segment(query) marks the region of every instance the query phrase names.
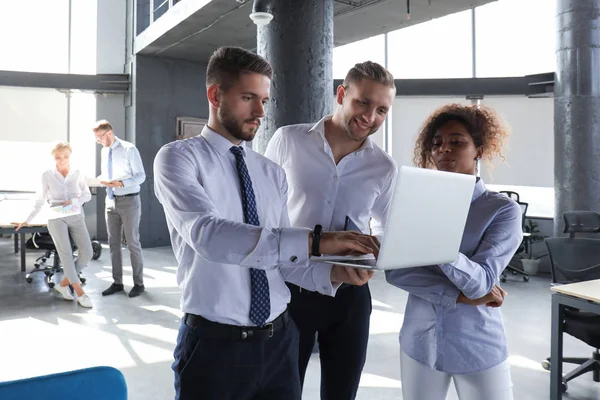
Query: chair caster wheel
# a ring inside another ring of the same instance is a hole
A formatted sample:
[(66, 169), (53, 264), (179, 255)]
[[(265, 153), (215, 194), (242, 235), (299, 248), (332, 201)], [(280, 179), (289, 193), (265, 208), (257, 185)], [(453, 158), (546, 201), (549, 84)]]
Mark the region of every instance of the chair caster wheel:
[(501, 277), (500, 280), (503, 284), (504, 283), (506, 282), (506, 278), (505, 277)]
[(541, 364), (543, 369), (547, 371), (550, 371), (551, 367), (551, 362), (548, 360), (544, 360)]
[(80, 277), (80, 280), (81, 284), (85, 284), (87, 279), (83, 277)]
[(529, 281), (529, 277), (527, 276), (523, 276), (523, 281), (528, 282)]
[(512, 271), (512, 274), (515, 275), (518, 273), (516, 271)]
[(568, 388), (567, 384), (563, 382), (562, 384), (561, 382), (561, 391), (562, 393), (566, 393), (568, 389)]
[(102, 253), (102, 247), (100, 243), (96, 241), (92, 241), (93, 255), (92, 259), (95, 260), (99, 259)]
[(27, 275), (25, 279), (27, 283), (32, 283), (33, 280), (32, 277), (28, 276)]
[(41, 264), (36, 262), (35, 264), (34, 262), (34, 267), (37, 269), (39, 269)]
[(54, 282), (49, 282), (48, 285), (50, 288), (54, 288), (55, 284)]

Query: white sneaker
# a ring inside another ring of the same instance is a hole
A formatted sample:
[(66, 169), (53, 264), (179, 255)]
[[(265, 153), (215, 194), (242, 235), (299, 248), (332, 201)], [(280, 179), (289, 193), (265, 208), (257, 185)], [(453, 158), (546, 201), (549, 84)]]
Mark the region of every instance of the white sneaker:
[(75, 299), (70, 290), (69, 286), (61, 286), (59, 282), (54, 286), (54, 290), (58, 292), (64, 298), (62, 299), (72, 301), (75, 300)]
[(81, 296), (78, 296), (77, 301), (82, 307), (88, 308), (92, 308), (93, 306), (91, 300), (87, 294), (85, 294)]

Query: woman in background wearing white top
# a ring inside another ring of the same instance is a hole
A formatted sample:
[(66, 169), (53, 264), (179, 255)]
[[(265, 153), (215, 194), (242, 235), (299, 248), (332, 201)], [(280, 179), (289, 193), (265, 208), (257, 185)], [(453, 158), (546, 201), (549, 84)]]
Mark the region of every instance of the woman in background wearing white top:
[[(63, 267), (65, 278), (53, 288), (61, 294), (64, 299), (73, 301), (75, 299), (69, 288), (69, 283), (77, 295), (77, 300), (80, 305), (87, 308), (92, 308), (92, 303), (88, 295), (84, 292), (79, 279), (79, 273), (88, 263), (92, 259), (93, 251), (91, 241), (85, 222), (82, 205), (91, 199), (91, 194), (83, 173), (78, 170), (70, 168), (70, 157), (72, 150), (70, 144), (66, 142), (59, 142), (51, 151), (57, 166), (42, 173), (42, 188), (37, 192), (35, 206), (26, 221), (18, 224), (17, 231), (32, 220), (39, 212), (47, 201), (52, 207), (61, 206), (72, 206), (72, 210), (80, 209), (79, 213), (49, 219), (47, 225)], [(78, 248), (78, 256), (77, 261), (74, 260), (69, 234)]]

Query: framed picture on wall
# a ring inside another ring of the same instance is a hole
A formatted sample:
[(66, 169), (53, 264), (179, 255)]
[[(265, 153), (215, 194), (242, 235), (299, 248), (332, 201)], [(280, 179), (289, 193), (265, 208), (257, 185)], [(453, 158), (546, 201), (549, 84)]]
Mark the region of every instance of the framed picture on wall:
[(199, 135), (204, 127), (208, 122), (208, 120), (204, 118), (188, 117), (177, 117), (176, 140), (179, 140), (193, 137)]

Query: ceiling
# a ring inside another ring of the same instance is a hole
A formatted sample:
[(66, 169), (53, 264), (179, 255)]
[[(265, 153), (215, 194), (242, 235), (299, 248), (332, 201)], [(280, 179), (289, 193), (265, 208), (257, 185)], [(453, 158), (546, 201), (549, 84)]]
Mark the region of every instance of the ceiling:
[[(224, 45), (232, 45), (252, 49), (256, 48), (256, 27), (249, 18), (252, 8), (252, 0), (247, 0), (240, 4), (237, 0), (181, 0), (138, 36), (135, 41), (135, 53), (202, 62), (206, 62), (215, 49)], [(411, 19), (407, 18), (406, 0), (334, 0), (334, 42), (336, 46), (373, 36), (485, 4), (496, 0), (411, 0)]]

